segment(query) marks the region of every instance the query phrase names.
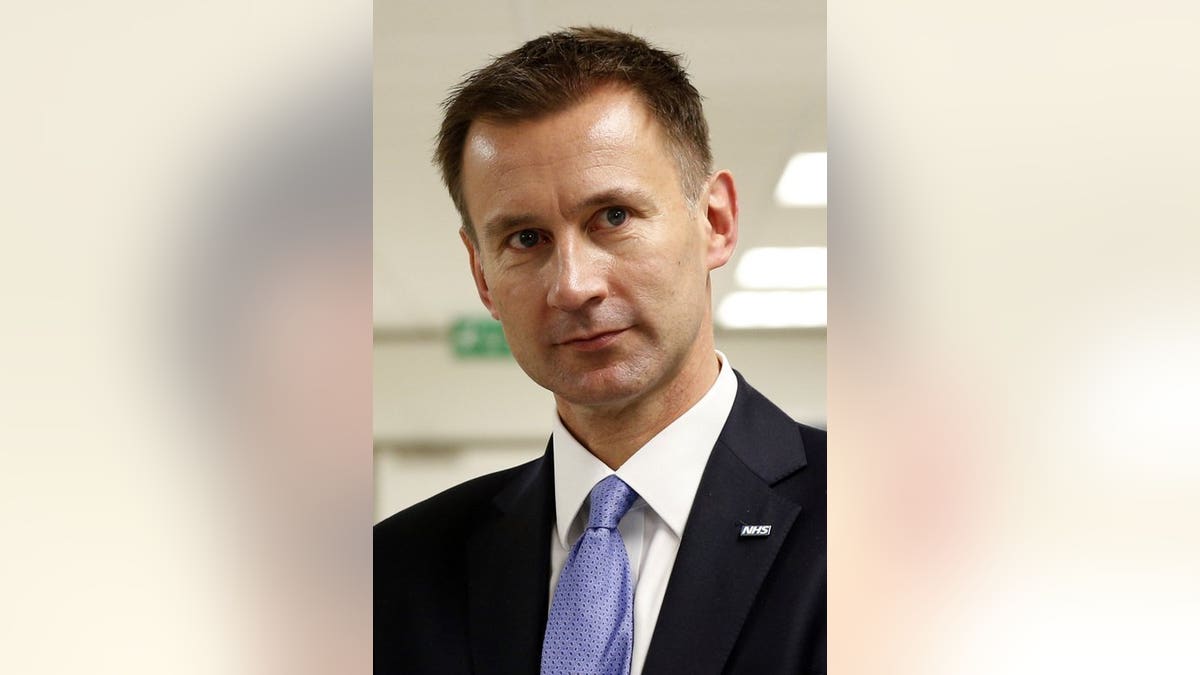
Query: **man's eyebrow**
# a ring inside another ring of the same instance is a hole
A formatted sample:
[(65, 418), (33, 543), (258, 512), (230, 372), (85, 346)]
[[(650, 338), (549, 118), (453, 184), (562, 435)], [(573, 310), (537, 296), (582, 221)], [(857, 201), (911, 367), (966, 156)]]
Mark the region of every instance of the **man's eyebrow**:
[(618, 187), (605, 190), (588, 197), (577, 204), (575, 210), (580, 211), (601, 206), (620, 205), (636, 206), (646, 210), (655, 203), (651, 194), (641, 189), (633, 187)]

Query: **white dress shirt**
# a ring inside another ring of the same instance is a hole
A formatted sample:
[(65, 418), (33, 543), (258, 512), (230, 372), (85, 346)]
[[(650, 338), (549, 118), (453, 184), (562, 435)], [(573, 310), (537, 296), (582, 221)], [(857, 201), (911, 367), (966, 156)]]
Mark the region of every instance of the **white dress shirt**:
[(614, 472), (577, 441), (557, 417), (553, 433), (554, 480), (556, 517), (550, 545), (551, 555), (550, 600), (570, 550), (586, 528), (589, 510), (588, 495), (596, 483), (614, 473), (640, 495), (617, 527), (627, 548), (635, 589), (631, 675), (641, 673), (679, 545), (707, 460), (727, 419), (736, 396), (737, 382), (726, 356), (718, 351), (720, 371), (712, 387), (697, 403), (649, 441)]

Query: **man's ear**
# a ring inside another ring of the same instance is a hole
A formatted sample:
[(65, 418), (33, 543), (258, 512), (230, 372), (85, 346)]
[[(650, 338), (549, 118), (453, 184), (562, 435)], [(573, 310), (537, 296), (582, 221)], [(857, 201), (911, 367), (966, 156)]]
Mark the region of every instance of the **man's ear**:
[(481, 301), (494, 319), (499, 320), (499, 317), (495, 309), (483, 271), (479, 253), (476, 246), (464, 228), (460, 228), (459, 233), (462, 241), (468, 252), (470, 268)]
[(707, 237), (707, 266), (710, 271), (721, 267), (732, 257), (738, 238), (738, 206), (736, 189), (732, 175), (729, 171), (723, 170), (713, 175), (708, 182), (706, 200)]

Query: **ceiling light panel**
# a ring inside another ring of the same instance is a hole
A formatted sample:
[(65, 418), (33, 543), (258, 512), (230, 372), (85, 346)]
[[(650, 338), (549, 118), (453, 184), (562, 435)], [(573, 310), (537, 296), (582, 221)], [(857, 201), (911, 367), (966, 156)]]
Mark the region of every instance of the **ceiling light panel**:
[(778, 204), (787, 207), (825, 207), (827, 200), (827, 153), (823, 152), (797, 153), (788, 162), (775, 190), (775, 197)]
[(827, 290), (810, 290), (806, 291), (738, 291), (727, 294), (718, 306), (717, 321), (722, 327), (735, 329), (758, 328), (802, 328), (823, 327), (827, 325)]
[(748, 289), (822, 289), (827, 287), (827, 247), (762, 247), (749, 249), (741, 255), (735, 273), (736, 281), (740, 287)]

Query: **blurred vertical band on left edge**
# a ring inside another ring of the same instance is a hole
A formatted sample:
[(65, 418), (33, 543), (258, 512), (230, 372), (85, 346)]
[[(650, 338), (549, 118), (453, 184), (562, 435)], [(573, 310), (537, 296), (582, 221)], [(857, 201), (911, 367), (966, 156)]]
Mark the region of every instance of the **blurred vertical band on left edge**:
[(0, 364), (0, 598), (0, 672), (194, 673), (364, 672), (370, 665), (371, 379), (371, 5), (339, 2), (165, 4), (121, 1), (115, 4), (24, 5), (0, 11), (0, 61), (7, 101), (0, 126), (0, 219), (7, 225), (0, 253), (4, 325)]

